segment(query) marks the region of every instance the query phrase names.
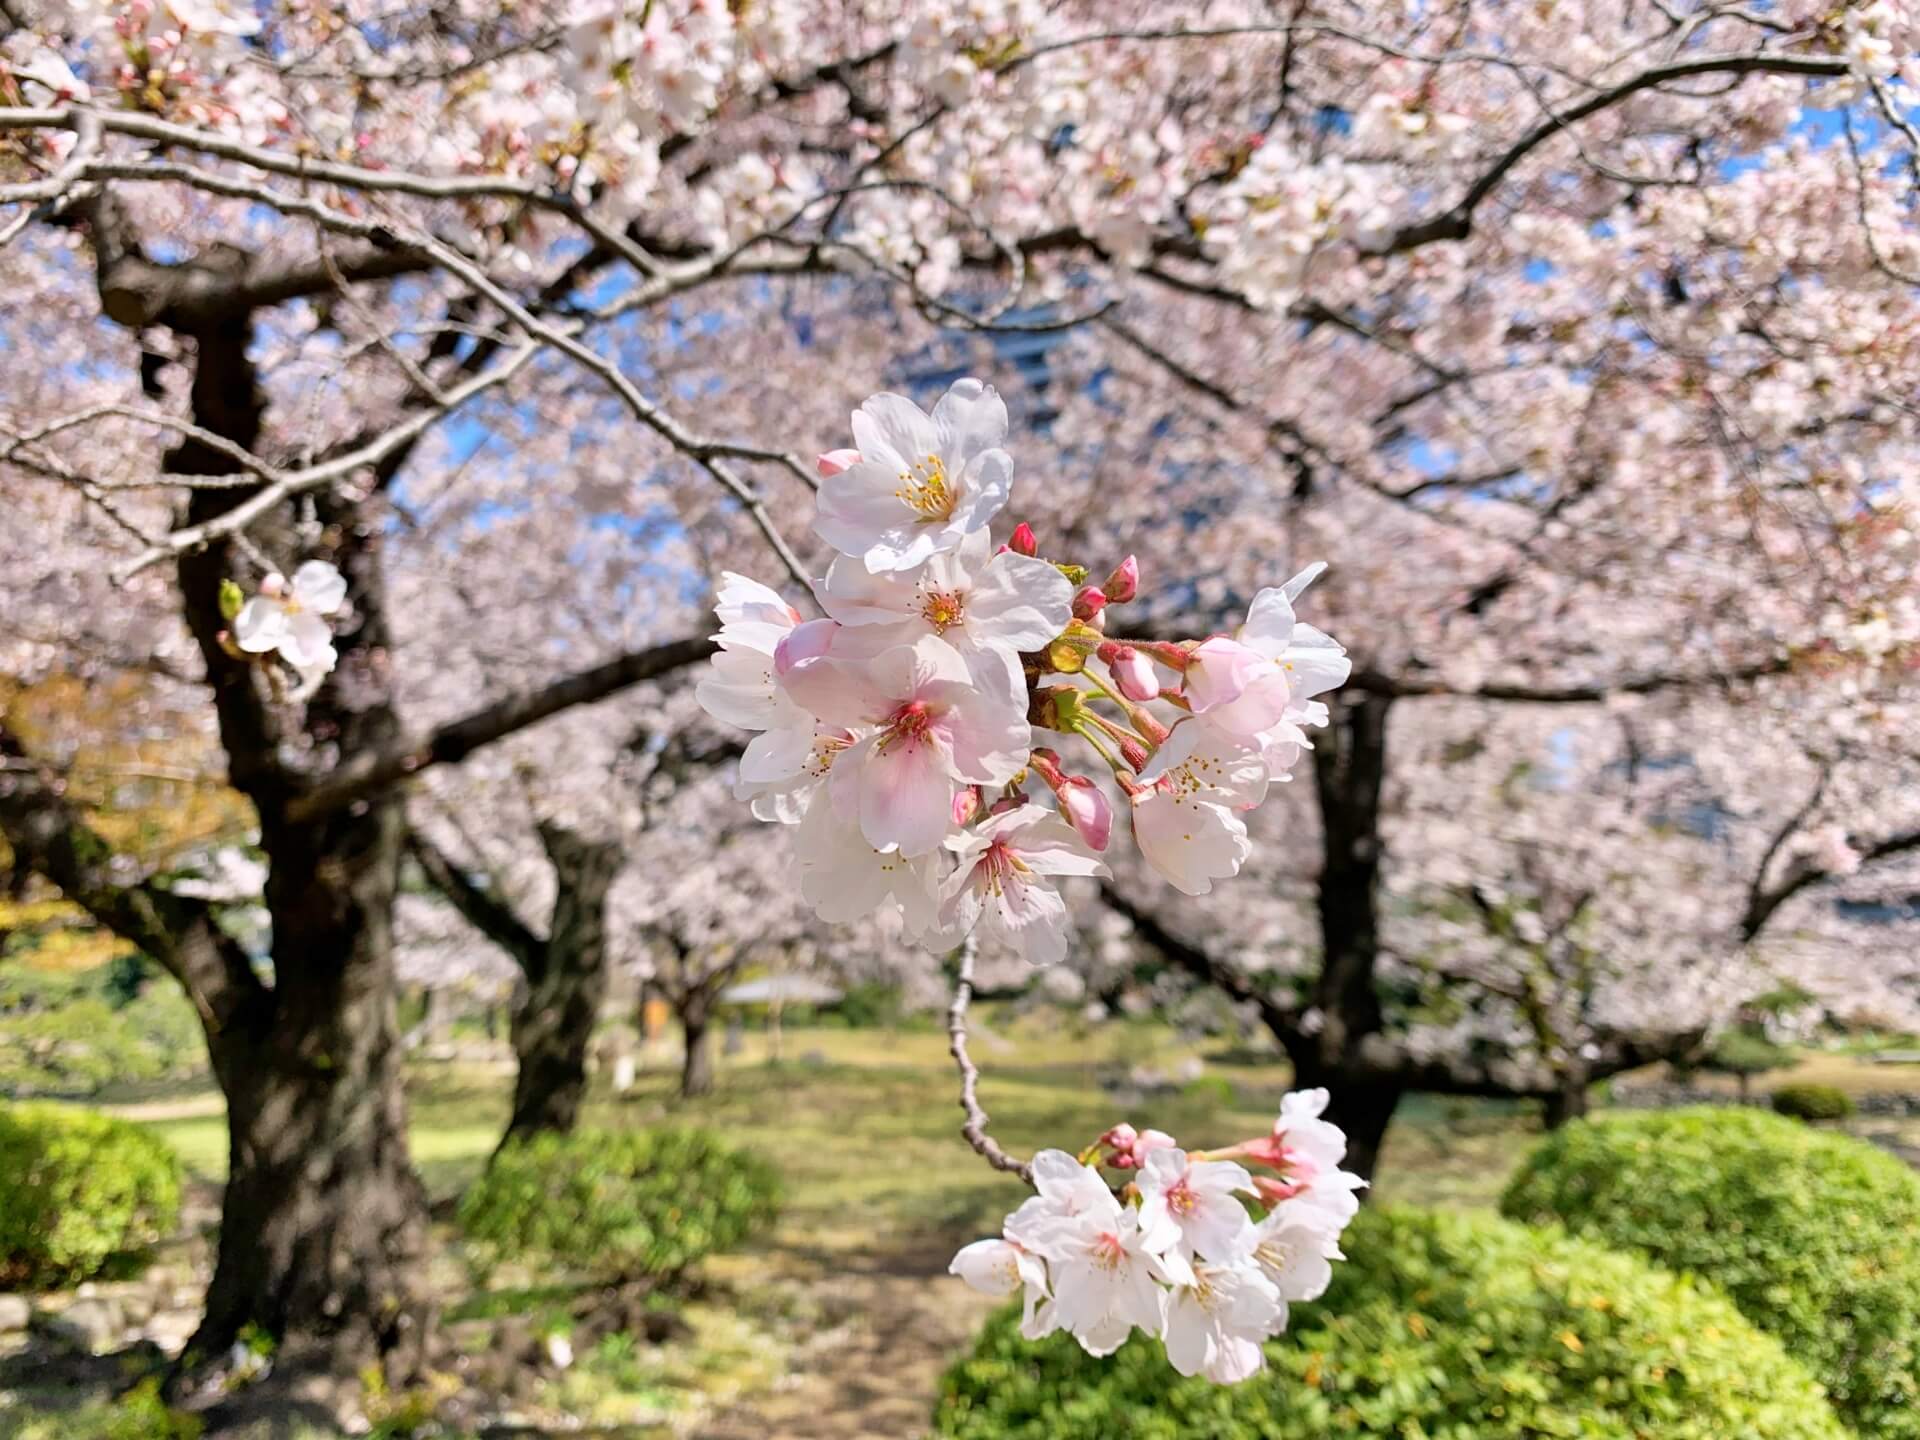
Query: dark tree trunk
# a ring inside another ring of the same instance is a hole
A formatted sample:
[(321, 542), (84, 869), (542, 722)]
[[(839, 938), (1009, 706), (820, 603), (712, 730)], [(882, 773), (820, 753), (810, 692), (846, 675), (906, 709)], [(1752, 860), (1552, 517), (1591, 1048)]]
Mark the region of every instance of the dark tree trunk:
[(1549, 1130), (1557, 1129), (1569, 1122), (1586, 1116), (1590, 1109), (1589, 1086), (1585, 1078), (1569, 1078), (1559, 1091), (1544, 1097), (1542, 1115), (1544, 1127)]
[(711, 1012), (708, 1000), (703, 994), (682, 1005), (680, 1013), (684, 1037), (684, 1054), (680, 1093), (685, 1099), (708, 1094), (713, 1089), (714, 1073), (710, 1034)]
[(541, 826), (542, 839), (555, 870), (557, 890), (549, 937), (527, 956), (525, 993), (512, 1021), (512, 1040), (518, 1065), (511, 1120), (500, 1144), (544, 1131), (569, 1132), (575, 1127), (587, 1084), (587, 1061), (592, 1035), (607, 993), (608, 971), (605, 937), (606, 896), (622, 859), (618, 845), (588, 840), (553, 824)]
[[(179, 1378), (183, 1386), (220, 1358), (244, 1326), (255, 1325), (276, 1341), (275, 1376), (285, 1381), (311, 1373), (353, 1379), (373, 1363), (398, 1378), (416, 1368), (429, 1317), (419, 1267), (427, 1231), (426, 1200), (409, 1160), (391, 923), (404, 837), (402, 806), (390, 792), (316, 821), (294, 821), (287, 813), (307, 777), (285, 767), (284, 713), (264, 702), (257, 667), (231, 658), (223, 643), (219, 591), (236, 562), (224, 543), (180, 555), (178, 574), (187, 619), (207, 664), (231, 781), (255, 803), (270, 864), (265, 894), (273, 931), (273, 988), (256, 1023), (209, 1027), (210, 1057), (228, 1103), (231, 1152), (217, 1257), (204, 1318)], [(347, 578), (354, 620), (338, 630), (339, 669), (306, 704), (306, 739), (343, 757), (392, 743), (401, 729), (391, 701), (388, 633), (379, 563), (381, 525), (356, 503), (321, 493), (312, 501), (332, 560)], [(247, 351), (252, 316), (238, 315), (195, 326), (194, 420), (248, 450), (256, 445), (262, 404)], [(164, 468), (176, 474), (225, 474), (232, 460), (191, 436), (167, 454)], [(214, 487), (192, 491), (187, 520), (201, 524), (244, 500), (248, 492)]]
[(396, 805), (382, 804), (326, 827), (302, 866), (288, 852), (292, 835), (268, 846), (275, 859), (268, 894), (276, 938), (273, 1024), (260, 1033), (210, 1035), (214, 1068), (228, 1102), (230, 1165), (216, 1265), (203, 1322), (189, 1353), (215, 1361), (249, 1323), (280, 1341), (276, 1370), (352, 1375), (377, 1362), (401, 1374), (413, 1368), (429, 1321), (415, 1272), (426, 1242), (426, 1200), (409, 1160), (389, 916), (397, 879), (402, 820)]
[(1316, 1037), (1324, 1066), (1331, 1069), (1352, 1058), (1360, 1041), (1381, 1028), (1383, 1016), (1374, 978), (1378, 957), (1378, 890), (1381, 859), (1380, 800), (1386, 765), (1386, 732), (1390, 700), (1370, 694), (1342, 695), (1332, 700), (1329, 730), (1313, 752), (1316, 789), (1323, 829), (1323, 867), (1316, 893), (1324, 958), (1315, 989), (1315, 1002), (1323, 1023)]
[[(1323, 1086), (1329, 1091), (1329, 1104), (1323, 1118), (1342, 1129), (1347, 1138), (1347, 1153), (1341, 1167), (1370, 1181), (1374, 1178), (1384, 1140), (1399, 1103), (1409, 1091), (1396, 1080), (1346, 1071), (1319, 1071), (1311, 1058), (1296, 1057), (1293, 1087), (1302, 1089)], [(1358, 1195), (1364, 1201), (1370, 1192), (1363, 1190)]]
[(1390, 699), (1365, 693), (1337, 695), (1332, 701), (1329, 730), (1313, 752), (1316, 790), (1323, 830), (1323, 866), (1317, 891), (1323, 958), (1313, 997), (1321, 1023), (1313, 1034), (1284, 1037), (1294, 1058), (1296, 1087), (1326, 1086), (1331, 1096), (1327, 1118), (1348, 1135), (1347, 1168), (1371, 1180), (1388, 1127), (1407, 1086), (1400, 1078), (1371, 1071), (1359, 1055), (1363, 1041), (1382, 1027), (1383, 1017), (1375, 976), (1378, 959), (1378, 890), (1381, 859), (1380, 802), (1386, 767), (1386, 733)]

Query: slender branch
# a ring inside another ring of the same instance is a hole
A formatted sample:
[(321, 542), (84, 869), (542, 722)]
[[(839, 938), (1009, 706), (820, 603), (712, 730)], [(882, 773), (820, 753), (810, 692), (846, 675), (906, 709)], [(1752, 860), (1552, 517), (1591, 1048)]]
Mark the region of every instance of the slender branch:
[(1695, 57), (1645, 69), (1561, 111), (1549, 111), (1545, 118), (1510, 147), (1471, 184), (1461, 199), (1449, 208), (1397, 229), (1378, 247), (1377, 254), (1399, 254), (1439, 241), (1466, 239), (1471, 232), (1478, 207), (1529, 154), (1571, 126), (1642, 91), (1678, 80), (1708, 75), (1786, 74), (1815, 78), (1841, 77), (1849, 72), (1848, 59), (1753, 52)]
[(995, 1169), (1017, 1175), (1024, 1181), (1031, 1181), (1031, 1165), (1007, 1153), (987, 1132), (989, 1116), (978, 1100), (979, 1071), (968, 1051), (967, 1011), (972, 998), (974, 969), (978, 946), (977, 936), (970, 934), (961, 943), (954, 993), (948, 1012), (949, 1048), (958, 1068), (960, 1079), (959, 1105), (966, 1116), (961, 1132), (972, 1148)]
[(1101, 901), (1132, 924), (1135, 933), (1172, 962), (1241, 1003), (1255, 1005), (1264, 1022), (1277, 1038), (1298, 1032), (1298, 1013), (1253, 981), (1251, 977), (1214, 956), (1204, 947), (1172, 933), (1157, 916), (1141, 907), (1109, 881), (1100, 884)]
[(715, 652), (715, 643), (704, 637), (690, 637), (627, 653), (587, 670), (577, 672), (540, 688), (511, 695), (431, 731), (404, 738), (391, 745), (356, 755), (312, 788), (288, 802), (287, 816), (298, 823), (308, 821), (366, 798), (431, 766), (459, 761), (477, 749), (570, 708), (602, 700), (619, 691), (701, 661)]
[(1792, 667), (1792, 656), (1783, 654), (1723, 671), (1685, 672), (1657, 672), (1586, 684), (1556, 685), (1524, 683), (1492, 683), (1466, 689), (1421, 675), (1387, 675), (1371, 670), (1355, 670), (1348, 688), (1390, 698), (1448, 696), (1520, 703), (1561, 704), (1597, 703), (1618, 695), (1641, 695), (1671, 690), (1720, 686), (1787, 673)]
[(408, 832), (407, 846), (427, 880), (475, 929), (506, 951), (524, 971), (532, 971), (544, 943), (500, 895), (475, 883), (463, 868), (417, 829)]
[(41, 874), (99, 923), (155, 960), (181, 983), (210, 1032), (230, 1027), (247, 1028), (273, 998), (237, 942), (221, 930), (208, 903), (148, 884), (123, 880), (112, 848), (86, 821), (67, 796), (64, 779), (50, 767), (34, 761), (10, 729), (0, 722), (0, 758), (8, 763), (0, 771), (0, 830), (13, 852), (15, 865)]

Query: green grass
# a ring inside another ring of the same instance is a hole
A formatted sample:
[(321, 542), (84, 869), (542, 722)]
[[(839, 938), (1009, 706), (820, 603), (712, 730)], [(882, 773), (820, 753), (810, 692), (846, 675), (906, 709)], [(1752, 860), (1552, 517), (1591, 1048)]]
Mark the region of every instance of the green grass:
[[(787, 1030), (776, 1063), (762, 1034), (749, 1035), (741, 1055), (722, 1059), (715, 1093), (692, 1102), (680, 1101), (672, 1055), (655, 1053), (626, 1096), (594, 1091), (582, 1123), (622, 1129), (666, 1122), (708, 1125), (778, 1161), (789, 1194), (781, 1239), (792, 1245), (887, 1244), (992, 1227), (1023, 1195), (1018, 1182), (987, 1169), (960, 1140), (956, 1082), (943, 1034), (877, 1030)], [(1168, 1130), (1190, 1145), (1207, 1147), (1268, 1129), (1289, 1074), (1278, 1056), (1233, 1051), (1219, 1042), (1183, 1043), (1165, 1026), (1130, 1021), (1092, 1026), (1045, 1016), (988, 1028), (973, 1040), (993, 1135), (1022, 1154), (1047, 1145), (1076, 1149), (1122, 1118)], [(1534, 1127), (1512, 1108), (1414, 1099), (1389, 1139), (1380, 1188), (1391, 1199), (1471, 1206), (1489, 1206)], [(409, 1084), (414, 1158), (434, 1195), (453, 1195), (479, 1172), (505, 1124), (510, 1076), (499, 1067), (420, 1066)], [(148, 1124), (175, 1146), (192, 1175), (211, 1182), (225, 1177), (226, 1133), (218, 1093), (206, 1090), (159, 1101), (106, 1108)], [(1200, 1084), (1126, 1108), (1103, 1087), (1143, 1065), (1167, 1074), (1194, 1055), (1229, 1088)]]

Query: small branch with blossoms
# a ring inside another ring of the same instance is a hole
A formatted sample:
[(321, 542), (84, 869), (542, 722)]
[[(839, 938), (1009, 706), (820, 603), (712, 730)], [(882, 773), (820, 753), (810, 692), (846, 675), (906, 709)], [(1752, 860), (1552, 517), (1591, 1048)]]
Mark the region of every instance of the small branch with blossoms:
[[(1171, 1135), (1120, 1123), (1076, 1154), (1047, 1149), (1033, 1157), (1029, 1177), (1038, 1193), (1006, 1217), (1002, 1236), (973, 1242), (956, 1254), (949, 1270), (984, 1294), (1023, 1297), (1022, 1335), (1031, 1340), (1064, 1330), (1096, 1357), (1113, 1353), (1138, 1329), (1161, 1340), (1176, 1371), (1234, 1384), (1264, 1369), (1263, 1342), (1286, 1329), (1289, 1304), (1318, 1299), (1330, 1282), (1341, 1234), (1357, 1210), (1361, 1178), (1341, 1168), (1346, 1136), (1321, 1117), (1330, 1096), (1320, 1089), (1286, 1095), (1271, 1133), (1211, 1151), (1186, 1151)], [(1118, 1172), (1123, 1179), (1116, 1190), (1102, 1170)]]
[[(1177, 1368), (1229, 1382), (1260, 1368), (1259, 1342), (1284, 1324), (1286, 1302), (1318, 1295), (1359, 1182), (1338, 1169), (1345, 1138), (1317, 1118), (1326, 1092), (1290, 1099), (1273, 1137), (1191, 1157), (1160, 1132), (1117, 1127), (1077, 1156), (1047, 1150), (1023, 1164), (989, 1137), (965, 1030), (976, 951), (988, 941), (1039, 965), (1063, 960), (1071, 939), (1061, 877), (1106, 877), (1117, 792), (1145, 862), (1184, 893), (1201, 896), (1240, 870), (1252, 848), (1243, 817), (1293, 768), (1328, 711), (1315, 697), (1346, 682), (1351, 666), (1339, 643), (1296, 618), (1295, 603), (1323, 566), (1261, 591), (1235, 631), (1180, 640), (1130, 639), (1109, 630), (1111, 616), (1141, 595), (1141, 570), (1129, 555), (1097, 582), (1077, 559), (1041, 555), (1040, 539), (1022, 522), (997, 546), (989, 530), (1012, 496), (1007, 408), (990, 386), (964, 378), (928, 414), (903, 395), (875, 394), (852, 416), (853, 447), (820, 456), (815, 532), (838, 553), (812, 589), (825, 618), (811, 620), (770, 587), (729, 572), (718, 591), (719, 648), (695, 694), (714, 718), (756, 733), (741, 757), (736, 794), (760, 819), (793, 826), (798, 888), (822, 920), (839, 923), (891, 911), (919, 944), (961, 955), (949, 1023), (967, 1142), (995, 1168), (1019, 1174), (1040, 1192), (1009, 1220), (1006, 1237), (963, 1251), (955, 1269), (982, 1288), (1026, 1292), (1028, 1333), (1067, 1329), (1096, 1355), (1111, 1352), (1137, 1327), (1164, 1338)], [(1091, 1162), (1140, 1173), (1116, 1194)], [(1037, 737), (1081, 742), (1077, 762)], [(1278, 1172), (1257, 1181), (1241, 1158)], [(1256, 1228), (1242, 1196), (1265, 1211)]]

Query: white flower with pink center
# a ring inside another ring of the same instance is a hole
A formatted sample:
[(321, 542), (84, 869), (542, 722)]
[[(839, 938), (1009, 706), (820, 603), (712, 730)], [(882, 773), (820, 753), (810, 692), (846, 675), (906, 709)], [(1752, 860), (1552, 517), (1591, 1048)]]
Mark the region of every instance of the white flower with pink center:
[(814, 529), (834, 549), (861, 562), (874, 573), (912, 570), (936, 554), (956, 549), (967, 535), (985, 527), (1006, 502), (1011, 489), (1012, 461), (1002, 446), (1008, 429), (1006, 405), (992, 388), (973, 378), (956, 381), (929, 416), (904, 395), (882, 394), (869, 398), (851, 418), (859, 459), (821, 484)]
[(1059, 876), (1097, 876), (1109, 873), (1076, 830), (1051, 811), (1029, 804), (991, 816), (976, 828), (947, 840), (960, 863), (944, 887), (940, 921), (944, 934), (966, 935), (978, 924), (983, 933), (1018, 951), (1032, 965), (1054, 964), (1065, 958), (1071, 928), (1065, 902), (1048, 879)]
[(332, 670), (337, 659), (328, 617), (340, 609), (346, 599), (347, 583), (339, 570), (327, 561), (311, 560), (300, 565), (290, 581), (275, 572), (264, 579), (258, 594), (244, 604), (233, 621), (233, 639), (242, 651), (261, 654), (275, 652), (302, 674), (317, 678)]
[(1168, 1297), (1162, 1336), (1169, 1362), (1182, 1376), (1202, 1374), (1216, 1383), (1233, 1384), (1249, 1378), (1265, 1367), (1263, 1341), (1285, 1327), (1287, 1310), (1278, 1290), (1259, 1268), (1248, 1265), (1195, 1264), (1190, 1283), (1176, 1283)]
[(934, 554), (917, 570), (870, 573), (859, 560), (843, 556), (833, 562), (822, 588), (822, 603), (830, 615), (847, 627), (838, 645), (849, 654), (870, 654), (929, 635), (941, 638), (961, 653), (982, 684), (996, 685), (1013, 704), (1022, 687), (1019, 653), (1040, 649), (1064, 630), (1071, 619), (1073, 587), (1055, 565), (1009, 551), (994, 555), (988, 531), (980, 528), (964, 537), (954, 551)]
[(1224, 806), (1181, 790), (1173, 780), (1163, 777), (1151, 785), (1141, 786), (1130, 797), (1132, 829), (1142, 856), (1154, 870), (1183, 893), (1196, 896), (1210, 893), (1214, 881), (1236, 875), (1253, 849), (1244, 822)]
[(1201, 1255), (1217, 1264), (1235, 1261), (1251, 1254), (1255, 1244), (1254, 1228), (1240, 1196), (1254, 1194), (1253, 1178), (1243, 1166), (1230, 1161), (1194, 1160), (1184, 1148), (1166, 1147), (1148, 1152), (1138, 1173), (1141, 1196), (1140, 1220), (1154, 1251), (1176, 1250), (1187, 1256)]
[(863, 663), (827, 656), (797, 663), (780, 681), (786, 693), (825, 724), (868, 732), (833, 763), (828, 791), (843, 814), (857, 814), (861, 830), (874, 849), (921, 856), (940, 847), (952, 823), (954, 794), (963, 783), (1004, 784), (1025, 765), (1032, 733), (1024, 714), (975, 684), (961, 655), (943, 641), (927, 636), (911, 646), (894, 647)]

